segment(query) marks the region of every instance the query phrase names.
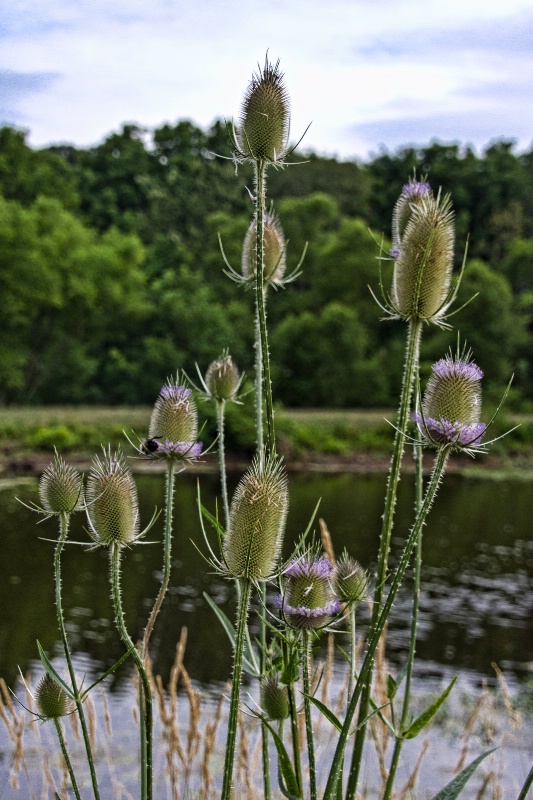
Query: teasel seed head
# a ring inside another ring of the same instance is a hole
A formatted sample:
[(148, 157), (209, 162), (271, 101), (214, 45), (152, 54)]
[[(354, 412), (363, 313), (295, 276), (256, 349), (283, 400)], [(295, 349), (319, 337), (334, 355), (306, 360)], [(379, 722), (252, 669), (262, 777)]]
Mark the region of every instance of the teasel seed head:
[(218, 401), (223, 400), (230, 401), (235, 399), (241, 383), (241, 377), (238, 368), (234, 363), (231, 356), (226, 352), (210, 364), (207, 370), (204, 381), (209, 393), (209, 396)]
[(398, 255), (395, 262), (392, 290), (392, 305), (400, 318), (435, 321), (444, 315), (450, 290), (454, 251), (454, 225), (450, 199), (447, 195), (443, 200), (433, 197), (431, 193), (427, 193), (420, 197), (417, 203), (411, 205), (410, 215), (401, 239)]
[(112, 454), (109, 447), (102, 459), (96, 457), (93, 461), (87, 483), (87, 507), (92, 537), (97, 544), (107, 546), (114, 544), (125, 546), (134, 543), (139, 534), (139, 518), (137, 492), (133, 477), (120, 452)]
[[(264, 218), (263, 238), (264, 242), (263, 269), (263, 282), (265, 286), (269, 284), (275, 287), (282, 285), (286, 267), (286, 244), (284, 234), (278, 219), (274, 213), (266, 212)], [(245, 281), (251, 283), (255, 280), (257, 273), (256, 239), (257, 225), (254, 219), (248, 229), (243, 242), (242, 263), (242, 273)]]
[(465, 356), (453, 358), (451, 355), (436, 362), (433, 366), (422, 403), (422, 414), (416, 413), (413, 416), (419, 427), (426, 442), (435, 446), (450, 444), (458, 448), (479, 445), (486, 426), (479, 422), (481, 407), (481, 395), (480, 382), (484, 373), (471, 359), (468, 352)]
[(295, 628), (304, 628), (315, 629), (325, 627), (340, 610), (339, 600), (335, 596), (331, 581), (334, 570), (328, 559), (323, 556), (318, 557), (310, 556), (294, 559), (284, 571), (283, 588), (283, 594), (277, 598), (276, 602), (288, 624)]
[(360, 603), (365, 597), (368, 591), (369, 581), (368, 574), (359, 563), (345, 552), (336, 562), (334, 578), (335, 588), (335, 593), (342, 602), (349, 605), (354, 605)]
[(261, 705), (268, 719), (278, 721), (288, 718), (290, 713), (290, 706), (288, 690), (287, 686), (280, 684), (278, 673), (271, 673), (264, 676), (260, 682), (260, 699)]
[(275, 571), (282, 544), (288, 505), (288, 493), (287, 478), (281, 460), (268, 458), (263, 461), (256, 458), (241, 479), (234, 494), (230, 509), (228, 529), (224, 538), (223, 547), (224, 559), (228, 573), (235, 578), (245, 578), (254, 582), (263, 581), (271, 577)]
[(413, 208), (420, 203), (421, 199), (431, 194), (431, 188), (428, 182), (422, 181), (410, 180), (403, 188), (393, 210), (392, 219), (392, 249), (394, 257), (397, 257), (401, 251), (401, 241), (412, 212)]
[(237, 145), (242, 156), (258, 161), (278, 162), (282, 160), (287, 151), (290, 126), (290, 103), (283, 79), (283, 74), (279, 68), (279, 60), (273, 66), (266, 56), (263, 68), (253, 75), (244, 97), (241, 109), (240, 124), (237, 134)]
[(39, 495), (43, 510), (50, 514), (69, 514), (83, 507), (83, 496), (82, 491), (83, 483), (81, 474), (75, 468), (68, 464), (56, 453), (54, 461), (49, 464), (42, 474), (39, 485)]
[(149, 426), (149, 438), (141, 442), (141, 452), (154, 458), (164, 457), (182, 460), (192, 460), (201, 455), (203, 447), (201, 443), (196, 441), (198, 433), (198, 419), (196, 402), (189, 387), (178, 384), (179, 375), (175, 381), (169, 380), (162, 388), (153, 409)]
[(41, 680), (37, 688), (36, 697), (37, 704), (41, 715), (46, 719), (58, 719), (69, 713), (69, 699), (62, 687), (47, 673), (46, 673)]

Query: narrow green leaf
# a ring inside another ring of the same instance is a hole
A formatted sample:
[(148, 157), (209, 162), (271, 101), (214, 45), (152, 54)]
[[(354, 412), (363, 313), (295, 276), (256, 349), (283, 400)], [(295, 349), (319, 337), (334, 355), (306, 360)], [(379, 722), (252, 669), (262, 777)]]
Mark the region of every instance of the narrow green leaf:
[(41, 662), (45, 670), (54, 681), (58, 683), (72, 701), (76, 703), (76, 698), (71, 689), (58, 674), (46, 655), (39, 641), (37, 639), (37, 645)]
[(388, 699), (391, 700), (395, 697), (398, 687), (396, 680), (389, 673), (387, 676), (387, 690), (386, 694)]
[(280, 780), (280, 787), (284, 795), (292, 800), (301, 800), (301, 794), (293, 767), (289, 756), (281, 738), (263, 715), (260, 715), (261, 720), (271, 733), (277, 750), (280, 770), (283, 777), (284, 784), (283, 788)]
[(327, 706), (317, 699), (309, 695), (309, 700), (313, 703), (336, 729), (340, 732), (342, 729), (342, 724), (336, 716)]
[[(231, 643), (233, 649), (235, 648), (236, 632), (233, 623), (229, 620), (227, 616), (216, 604), (208, 594), (204, 592), (203, 595), (207, 602), (211, 607), (215, 613), (223, 627)], [(247, 673), (252, 675), (255, 677), (259, 677), (259, 672), (256, 666), (254, 665), (247, 642), (245, 642), (245, 651), (243, 657), (243, 668)]]
[(527, 796), (529, 789), (533, 784), (533, 766), (528, 775), (519, 795), (517, 800), (527, 800)]
[(106, 672), (95, 681), (82, 693), (81, 697), (82, 701), (89, 693), (92, 689), (104, 680), (118, 668), (129, 656), (131, 651), (127, 650)]
[(495, 748), (487, 751), (478, 757), (460, 773), (437, 794), (431, 800), (455, 800), (459, 795), (468, 781), (482, 761), (490, 754), (494, 752)]
[(432, 719), (446, 700), (457, 680), (457, 676), (455, 676), (445, 691), (403, 732), (403, 739), (414, 739)]

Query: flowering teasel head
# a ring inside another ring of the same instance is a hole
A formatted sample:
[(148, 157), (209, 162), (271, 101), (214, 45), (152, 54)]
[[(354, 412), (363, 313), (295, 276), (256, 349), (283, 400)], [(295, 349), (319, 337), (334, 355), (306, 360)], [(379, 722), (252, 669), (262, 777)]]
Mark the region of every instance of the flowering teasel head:
[(242, 382), (242, 378), (237, 367), (228, 352), (225, 352), (210, 364), (202, 381), (208, 397), (220, 401), (235, 401)]
[(369, 584), (368, 574), (357, 561), (344, 552), (340, 559), (336, 560), (334, 575), (334, 580), (335, 592), (340, 601), (348, 605), (355, 605), (361, 602), (367, 595)]
[(272, 458), (255, 459), (238, 484), (231, 503), (228, 528), (223, 541), (223, 559), (227, 573), (233, 577), (247, 579), (255, 582), (267, 580), (275, 573), (282, 545), (284, 530), (288, 508), (288, 489), (286, 473), (280, 460)]
[(175, 382), (169, 379), (161, 389), (153, 409), (149, 426), (149, 438), (141, 442), (141, 452), (152, 457), (167, 457), (183, 460), (190, 460), (198, 457), (202, 452), (202, 444), (197, 441), (198, 429), (197, 407), (191, 389), (187, 386), (178, 384), (178, 375)]
[(54, 459), (43, 472), (39, 485), (39, 495), (42, 507), (42, 511), (49, 515), (62, 514), (68, 514), (81, 509), (83, 505), (83, 483), (81, 474), (75, 468), (68, 464), (56, 453)]
[(40, 715), (44, 719), (51, 719), (56, 720), (68, 714), (70, 705), (69, 699), (63, 688), (47, 673), (46, 673), (39, 683), (36, 693), (36, 700)]
[(289, 717), (290, 713), (290, 705), (288, 687), (280, 683), (280, 677), (278, 673), (268, 673), (260, 680), (260, 703), (268, 720), (280, 721)]
[(86, 502), (89, 521), (89, 533), (96, 544), (106, 546), (117, 545), (121, 547), (133, 544), (140, 538), (138, 502), (136, 486), (131, 472), (125, 463), (124, 457), (120, 452), (112, 453), (110, 447), (104, 454), (102, 459), (95, 457), (87, 481)]
[(290, 102), (279, 65), (279, 60), (273, 66), (266, 55), (264, 67), (253, 74), (242, 102), (239, 127), (233, 136), (238, 155), (242, 158), (273, 163), (282, 162), (287, 152), (290, 129)]
[(297, 558), (290, 562), (283, 575), (283, 591), (276, 601), (277, 606), (281, 611), (284, 619), (291, 627), (298, 628), (320, 629), (328, 625), (340, 610), (340, 601), (335, 597), (332, 581), (334, 573), (334, 568), (325, 556), (315, 557), (310, 553), (306, 556)]
[[(263, 286), (271, 285), (275, 288), (283, 285), (286, 268), (286, 244), (284, 234), (277, 216), (273, 213), (265, 212), (264, 216), (263, 239)], [(247, 284), (254, 284), (257, 274), (257, 264), (256, 245), (257, 225), (254, 219), (248, 229), (243, 242), (242, 261), (242, 272), (243, 282)]]
[(401, 318), (436, 322), (443, 317), (449, 306), (454, 253), (454, 217), (449, 196), (442, 200), (426, 192), (416, 204), (411, 204), (411, 212), (401, 239), (399, 253), (395, 261), (391, 299), (391, 305), (395, 315)]
[(422, 403), (422, 413), (415, 412), (413, 416), (421, 432), (424, 443), (435, 447), (450, 446), (455, 449), (474, 450), (480, 445), (486, 426), (479, 421), (481, 408), (481, 395), (480, 382), (483, 376), (482, 370), (471, 360), (470, 353), (454, 358), (450, 355), (436, 362), (433, 366)]
[(394, 207), (392, 217), (392, 249), (391, 254), (394, 258), (398, 257), (401, 251), (401, 243), (404, 232), (413, 210), (421, 201), (425, 197), (432, 194), (431, 188), (428, 182), (424, 181), (418, 181), (413, 179), (403, 186), (399, 197)]

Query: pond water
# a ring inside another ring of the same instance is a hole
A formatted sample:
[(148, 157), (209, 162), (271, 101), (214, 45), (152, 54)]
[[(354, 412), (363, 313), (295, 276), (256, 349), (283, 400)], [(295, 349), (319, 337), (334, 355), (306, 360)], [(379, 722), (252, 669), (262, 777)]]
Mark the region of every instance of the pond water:
[[(442, 485), (424, 533), (420, 624), (416, 673), (417, 685), (441, 685), (442, 680), (458, 672), (463, 687), (497, 683), (492, 663), (497, 663), (508, 681), (531, 704), (533, 659), (533, 495), (530, 482), (515, 480), (498, 481), (449, 475)], [(197, 478), (183, 473), (177, 477), (172, 583), (152, 639), (153, 671), (168, 679), (182, 625), (189, 629), (185, 664), (196, 686), (219, 687), (231, 674), (230, 644), (202, 595), (207, 591), (231, 618), (234, 610), (234, 585), (212, 574), (193, 542), (204, 551), (197, 511)], [(29, 481), (0, 490), (0, 517), (2, 521), (2, 567), (0, 581), (0, 674), (10, 684), (15, 683), (18, 667), (24, 672), (35, 663), (37, 638), (50, 656), (60, 654), (53, 599), (53, 543), (44, 540), (58, 536), (53, 519), (36, 526), (38, 517), (15, 499), (38, 502), (37, 483)], [(287, 528), (287, 556), (291, 544), (306, 527), (317, 501), (321, 497), (319, 514), (327, 523), (338, 555), (345, 548), (372, 572), (375, 565), (386, 476), (345, 474), (322, 476), (309, 473), (290, 475), (291, 502)], [(86, 673), (96, 675), (118, 660), (124, 649), (113, 628), (106, 551), (85, 549), (72, 544), (66, 548), (63, 561), (63, 596), (67, 626), (73, 651)], [(162, 561), (161, 545), (161, 519), (147, 537), (155, 543), (135, 547), (126, 554), (123, 567), (124, 612), (132, 639), (140, 636), (157, 590)], [(407, 642), (410, 611), (410, 579), (408, 575), (393, 611), (389, 627), (387, 654), (393, 664), (399, 664)], [(397, 557), (412, 520), (413, 494), (408, 478), (400, 484), (392, 558)], [(137, 479), (143, 523), (163, 504), (164, 476), (140, 475)], [(214, 511), (219, 485), (215, 476), (200, 476), (202, 502)], [(111, 687), (115, 697), (132, 690), (127, 666), (114, 676)], [(82, 514), (73, 517), (70, 539), (87, 542)], [(368, 609), (361, 608), (359, 628), (364, 632), (368, 619)], [(230, 476), (230, 490), (239, 477)], [(344, 633), (338, 639), (345, 646)]]

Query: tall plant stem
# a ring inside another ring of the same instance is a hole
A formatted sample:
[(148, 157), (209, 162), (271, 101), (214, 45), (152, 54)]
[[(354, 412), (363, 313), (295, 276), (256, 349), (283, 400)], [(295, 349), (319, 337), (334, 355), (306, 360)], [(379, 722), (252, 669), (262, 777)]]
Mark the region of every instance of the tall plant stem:
[(55, 550), (54, 565), (56, 614), (73, 693), (75, 700), (76, 709), (80, 722), (91, 778), (92, 787), (95, 800), (100, 800), (95, 767), (91, 744), (83, 707), (78, 688), (64, 622), (61, 588), (62, 584), (61, 571), (61, 555), (67, 538), (70, 520), (70, 514), (62, 513), (59, 518), (60, 522), (60, 535)]
[(341, 776), (344, 752), (350, 733), (355, 712), (363, 691), (368, 685), (371, 679), (373, 661), (380, 638), (420, 533), (437, 492), (442, 477), (444, 473), (450, 450), (447, 445), (439, 449), (436, 456), (433, 471), (426, 490), (423, 502), (407, 540), (398, 565), (395, 571), (388, 595), (382, 607), (378, 618), (370, 633), (367, 649), (360, 673), (348, 707), (333, 759), (323, 800), (336, 800), (337, 786)]
[(238, 718), (238, 712), (242, 674), (243, 657), (247, 619), (251, 596), (251, 581), (247, 579), (241, 579), (241, 588), (237, 613), (235, 645), (233, 667), (232, 686), (229, 715), (223, 781), (221, 800), (230, 800), (232, 790), (233, 774)]
[(313, 730), (312, 725), (310, 695), (311, 690), (310, 681), (310, 638), (309, 633), (306, 629), (302, 629), (302, 673), (303, 679), (304, 709), (306, 732), (308, 755), (310, 786), (310, 800), (316, 800), (317, 796), (316, 773), (316, 767)]
[(229, 507), (227, 485), (226, 465), (225, 456), (225, 402), (224, 398), (216, 401), (216, 412), (217, 424), (218, 444), (219, 466), (222, 496), (226, 531), (229, 524)]
[(289, 703), (291, 726), (291, 732), (293, 753), (294, 767), (296, 779), (299, 790), (300, 796), (302, 796), (303, 785), (301, 764), (300, 749), (300, 741), (298, 719), (296, 697), (295, 698), (294, 684), (290, 683), (287, 687)]
[(152, 800), (152, 751), (153, 721), (152, 698), (150, 683), (143, 659), (134, 644), (126, 628), (122, 604), (120, 584), (120, 571), (121, 549), (117, 543), (113, 543), (110, 547), (110, 563), (112, 594), (116, 626), (123, 641), (134, 660), (142, 687), (141, 719), (140, 723), (141, 733), (141, 800)]
[[(409, 323), (406, 347), (406, 354), (400, 403), (398, 411), (393, 451), (387, 485), (382, 523), (370, 632), (370, 638), (377, 626), (381, 613), (388, 569), (388, 559), (393, 526), (397, 492), (405, 443), (405, 432), (407, 427), (414, 383), (418, 368), (422, 321), (413, 318)], [(358, 722), (359, 727), (355, 737), (346, 795), (346, 800), (353, 800), (356, 792), (366, 733), (366, 720), (368, 716), (372, 683), (373, 664), (371, 664), (361, 697)]]
[[(388, 800), (391, 796), (397, 769), (404, 740), (401, 734), (408, 723), (412, 681), (416, 648), (417, 633), (419, 614), (422, 561), (422, 548), (423, 528), (421, 528), (415, 547), (415, 558), (413, 582), (413, 598), (410, 631), (410, 638), (407, 665), (405, 679), (405, 686), (402, 704), (402, 711), (400, 719), (400, 729), (396, 739), (384, 793), (383, 800)], [(422, 446), (416, 442), (414, 446), (415, 472), (415, 510), (417, 514), (420, 510), (423, 498), (423, 469)], [(418, 397), (416, 410), (418, 411)]]
[(256, 355), (258, 340), (260, 344), (260, 354), (262, 362), (261, 376), (262, 392), (261, 398), (257, 397), (257, 404), (264, 394), (266, 418), (266, 450), (270, 455), (274, 455), (276, 450), (275, 443), (274, 419), (270, 370), (270, 363), (266, 322), (266, 310), (264, 276), (264, 220), (266, 200), (265, 194), (266, 180), (266, 162), (258, 161), (255, 168), (256, 191), (255, 206), (256, 230), (256, 298), (257, 329), (256, 346)]
[(53, 720), (63, 756), (70, 778), (73, 791), (77, 800), (81, 800), (80, 794), (73, 769), (70, 759), (59, 719), (54, 718)]
[(348, 701), (351, 696), (354, 686), (356, 666), (356, 603), (351, 603), (349, 610), (349, 621), (350, 643), (350, 668), (348, 688)]
[(163, 576), (159, 590), (146, 625), (142, 641), (141, 652), (143, 659), (147, 657), (149, 642), (155, 623), (157, 617), (163, 603), (168, 587), (170, 579), (171, 567), (172, 529), (174, 492), (175, 462), (172, 458), (167, 461), (165, 504), (164, 556), (163, 571)]

